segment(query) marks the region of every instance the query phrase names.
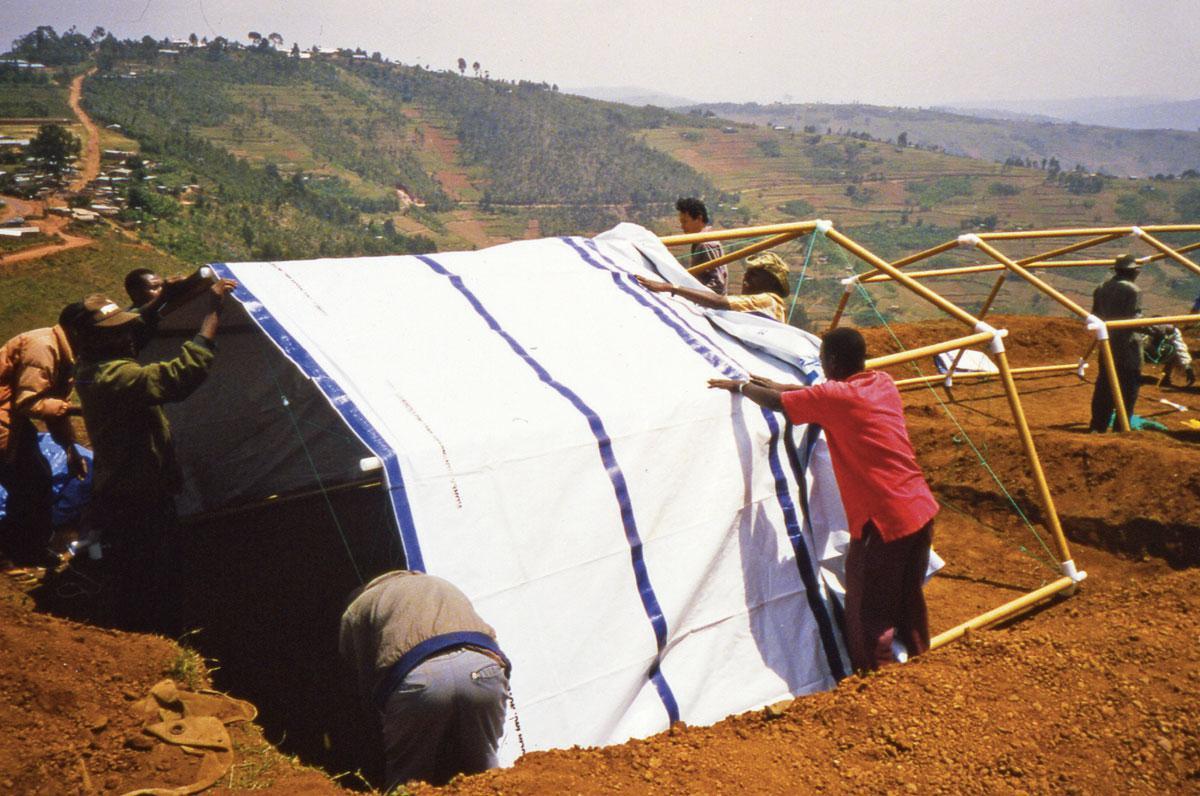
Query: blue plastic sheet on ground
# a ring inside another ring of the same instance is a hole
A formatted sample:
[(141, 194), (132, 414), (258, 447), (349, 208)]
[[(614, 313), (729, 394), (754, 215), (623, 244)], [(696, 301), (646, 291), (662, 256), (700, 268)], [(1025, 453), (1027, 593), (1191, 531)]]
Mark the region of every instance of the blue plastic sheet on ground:
[[(78, 520), (90, 497), (92, 478), (92, 451), (80, 445), (75, 446), (88, 463), (88, 473), (84, 480), (73, 479), (67, 472), (66, 452), (46, 433), (40, 433), (39, 444), (42, 453), (50, 465), (52, 476), (52, 488), (54, 499), (52, 507), (52, 524), (56, 527), (74, 522)], [(0, 486), (0, 521), (6, 516), (7, 492)]]

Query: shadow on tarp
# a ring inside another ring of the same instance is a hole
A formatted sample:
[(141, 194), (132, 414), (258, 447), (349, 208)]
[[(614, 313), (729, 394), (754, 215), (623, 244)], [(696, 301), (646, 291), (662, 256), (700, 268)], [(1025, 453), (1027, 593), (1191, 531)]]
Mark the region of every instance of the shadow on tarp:
[[(255, 704), (268, 739), (283, 752), (334, 774), (359, 771), (376, 785), (382, 785), (382, 758), (375, 721), (360, 705), (352, 672), (342, 664), (338, 652), (338, 625), (348, 594), (363, 581), (385, 571), (403, 566), (403, 557), (385, 490), (376, 486), (329, 493), (328, 499), (341, 525), (335, 524), (325, 497), (319, 494), (289, 502), (183, 524), (184, 586), (184, 617), (186, 626), (200, 629), (189, 641), (214, 666), (214, 686)], [(353, 785), (356, 777), (345, 777), (342, 784)]]

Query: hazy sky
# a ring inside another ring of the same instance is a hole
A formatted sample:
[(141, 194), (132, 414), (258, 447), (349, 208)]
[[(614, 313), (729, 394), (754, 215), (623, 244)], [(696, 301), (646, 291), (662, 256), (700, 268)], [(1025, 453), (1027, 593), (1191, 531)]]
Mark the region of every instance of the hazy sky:
[(495, 77), (528, 79), (570, 86), (635, 86), (705, 101), (859, 101), (881, 104), (926, 105), (950, 102), (1141, 95), (1188, 99), (1200, 97), (1200, 1), (1196, 0), (900, 0), (828, 0), (824, 2), (760, 0), (729, 2), (642, 0), (459, 2), (392, 0), (38, 0), (0, 0), (0, 41), (5, 43), (41, 24), (88, 33), (99, 24), (121, 37), (208, 35), (246, 40), (247, 31), (278, 32), (290, 44), (361, 47), (401, 62), (451, 69), (459, 56), (478, 62)]

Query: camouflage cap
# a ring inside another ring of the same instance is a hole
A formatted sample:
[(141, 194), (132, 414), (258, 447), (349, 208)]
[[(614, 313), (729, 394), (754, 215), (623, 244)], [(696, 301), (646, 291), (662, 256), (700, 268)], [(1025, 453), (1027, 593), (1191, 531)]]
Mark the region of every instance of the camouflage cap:
[(746, 258), (746, 269), (747, 273), (753, 270), (761, 270), (776, 281), (784, 295), (790, 294), (791, 290), (789, 278), (789, 269), (785, 262), (777, 255), (772, 252), (767, 252), (751, 256)]

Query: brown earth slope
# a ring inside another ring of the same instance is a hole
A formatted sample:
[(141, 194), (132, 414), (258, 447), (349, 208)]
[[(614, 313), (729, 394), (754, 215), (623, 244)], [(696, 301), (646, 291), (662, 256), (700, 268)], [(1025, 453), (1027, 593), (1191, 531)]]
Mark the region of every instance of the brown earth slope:
[[(1148, 366), (1138, 413), (1164, 423), (1169, 431), (1100, 436), (1083, 433), (1091, 387), (1073, 375), (1021, 380), (1021, 392), (1075, 558), (1090, 575), (1078, 593), (999, 628), (978, 632), (902, 667), (844, 681), (838, 689), (703, 727), (677, 727), (654, 737), (604, 749), (577, 749), (527, 754), (511, 769), (461, 779), (444, 790), (462, 794), (621, 793), (968, 792), (1179, 792), (1200, 790), (1200, 592), (1196, 578), (1200, 491), (1196, 469), (1199, 432), (1181, 422), (1200, 415), (1200, 389), (1160, 390)], [(16, 579), (0, 580), (0, 791), (20, 793), (84, 792), (85, 768), (94, 793), (115, 793), (149, 782), (184, 782), (186, 775), (129, 742), (136, 729), (124, 712), (131, 694), (140, 694), (168, 669), (178, 668), (179, 654), (169, 641), (103, 630), (32, 612)], [(905, 392), (911, 431), (919, 456), (943, 504), (934, 545), (949, 563), (928, 589), (935, 632), (1057, 577), (1046, 554), (978, 460), (973, 445), (1035, 525), (1040, 514), (1005, 402), (995, 383), (955, 387), (952, 403), (940, 389), (914, 388)], [(220, 783), (221, 792), (267, 786), (280, 793), (336, 792), (339, 785), (272, 755), (249, 729), (240, 740), (236, 773)], [(1088, 343), (1073, 321), (1000, 317), (993, 322), (1010, 329), (1009, 348), (1015, 365), (1072, 361)], [(962, 333), (952, 324), (896, 327), (896, 335), (909, 347)], [(887, 351), (887, 333), (868, 332), (874, 352)], [(1191, 408), (1183, 413), (1158, 402), (1161, 397)]]

